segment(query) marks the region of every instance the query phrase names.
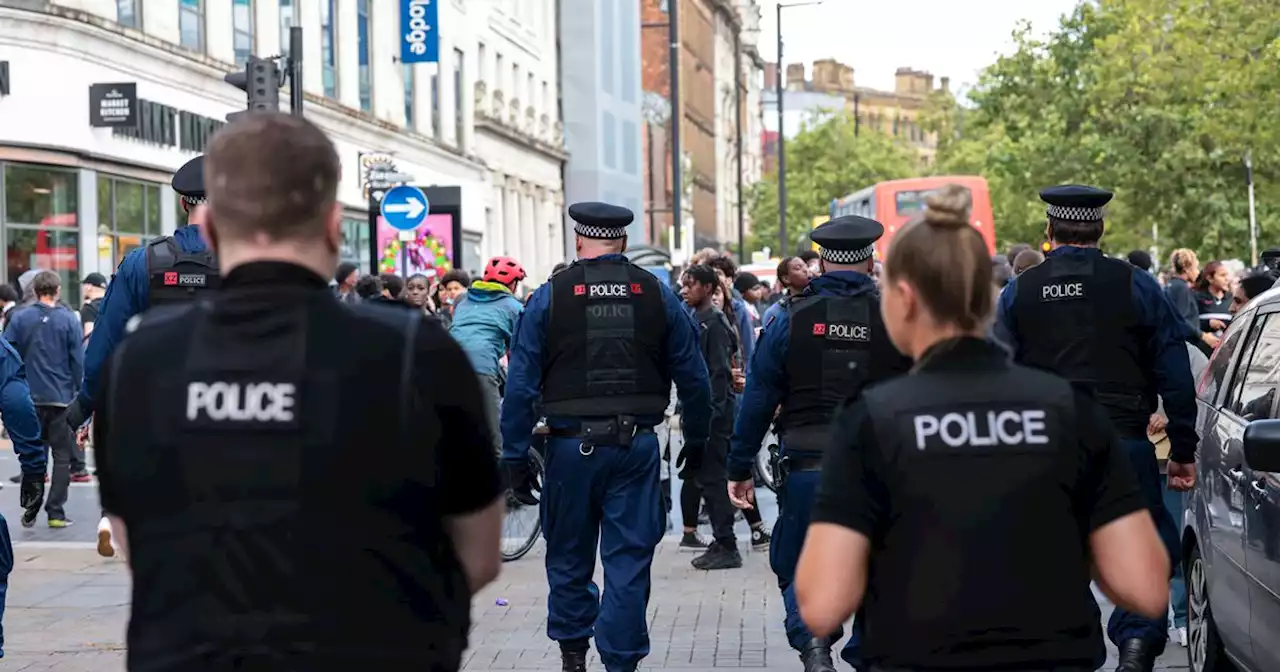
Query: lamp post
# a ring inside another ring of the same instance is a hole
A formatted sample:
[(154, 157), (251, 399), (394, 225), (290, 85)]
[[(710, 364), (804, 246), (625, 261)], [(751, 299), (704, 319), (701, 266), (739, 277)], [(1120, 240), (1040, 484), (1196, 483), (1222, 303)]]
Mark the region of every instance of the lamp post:
[(810, 0), (802, 2), (783, 3), (779, 1), (776, 7), (777, 31), (777, 64), (775, 70), (775, 94), (777, 110), (778, 130), (777, 150), (778, 154), (778, 196), (779, 218), (779, 257), (786, 256), (791, 248), (788, 242), (787, 227), (787, 206), (784, 107), (783, 97), (784, 89), (784, 69), (782, 21), (783, 9), (801, 6), (820, 5), (825, 0)]

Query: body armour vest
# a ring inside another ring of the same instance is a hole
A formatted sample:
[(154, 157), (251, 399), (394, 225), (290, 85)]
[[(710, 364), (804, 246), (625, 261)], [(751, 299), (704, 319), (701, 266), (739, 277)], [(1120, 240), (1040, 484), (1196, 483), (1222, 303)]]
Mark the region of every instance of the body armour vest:
[(1143, 327), (1132, 294), (1132, 267), (1124, 262), (1099, 256), (1067, 255), (1050, 257), (1045, 262), (1024, 272), (1017, 280), (1014, 312), (1020, 344), (1019, 363), (1056, 373), (1089, 394), (1104, 408), (1123, 436), (1144, 436), (1148, 420), (1157, 407), (1154, 382), (1147, 373), (1153, 367), (1149, 348), (1151, 329)]
[[(885, 336), (872, 334), (873, 314), (879, 307), (870, 293), (849, 297), (811, 295), (795, 298), (787, 307), (789, 318), (787, 373), (789, 389), (783, 402), (777, 424), (784, 434), (790, 434), (798, 449), (814, 452), (824, 449), (829, 434), (827, 427), (837, 407), (847, 398), (857, 394), (865, 385), (869, 375), (871, 338)], [(808, 426), (816, 429), (807, 433), (803, 441), (795, 441), (797, 431)]]
[(149, 280), (149, 300), (152, 307), (190, 302), (207, 290), (219, 288), (221, 278), (216, 258), (211, 251), (190, 254), (182, 251), (172, 236), (166, 236), (150, 242), (146, 249), (146, 261)]
[(669, 404), (671, 380), (666, 371), (665, 346), (668, 328), (662, 290), (657, 278), (646, 270), (622, 260), (580, 260), (551, 278), (551, 304), (547, 324), (546, 354), (544, 360), (543, 406), (547, 414), (584, 417), (622, 415), (662, 414)]
[[(458, 669), (468, 633), (470, 596), (464, 575), (433, 499), (434, 448), (441, 431), (431, 403), (413, 402), (412, 433), (406, 431), (405, 407), (368, 390), (391, 387), (400, 398), (422, 400), (412, 383), (414, 330), (428, 328), (417, 311), (392, 311), (374, 306), (341, 306), (327, 290), (284, 287), (247, 296), (240, 289), (220, 293), (218, 299), (153, 311), (115, 352), (108, 389), (110, 453), (105, 463), (120, 493), (113, 512), (127, 520), (133, 573), (132, 614), (128, 632), (129, 669), (136, 672), (187, 669), (318, 669), (324, 664), (366, 664), (379, 669)], [(384, 446), (405, 469), (374, 469), (369, 462), (369, 437), (386, 437), (391, 430), (401, 435)]]

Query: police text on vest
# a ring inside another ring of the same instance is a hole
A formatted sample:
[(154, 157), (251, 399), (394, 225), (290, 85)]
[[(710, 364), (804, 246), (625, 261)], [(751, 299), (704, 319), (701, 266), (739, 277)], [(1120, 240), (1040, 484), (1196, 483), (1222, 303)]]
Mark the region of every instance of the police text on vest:
[(192, 382), (188, 384), (187, 405), (187, 419), (194, 422), (202, 415), (207, 419), (218, 422), (228, 421), (239, 422), (251, 421), (264, 422), (292, 422), (294, 418), (295, 384), (265, 382), (241, 384), (241, 383), (213, 382)]
[(1042, 301), (1049, 301), (1085, 298), (1083, 282), (1067, 282), (1065, 283), (1047, 284), (1042, 287)]
[(860, 324), (832, 323), (826, 325), (823, 331), (827, 339), (858, 342), (869, 342), (869, 326)]
[(627, 298), (630, 296), (627, 285), (622, 283), (599, 283), (588, 285), (588, 299), (607, 298)]
[(1021, 410), (1006, 410), (978, 411), (945, 413), (940, 416), (922, 414), (914, 416), (914, 426), (917, 449), (922, 451), (926, 450), (930, 438), (939, 439), (950, 448), (970, 447), (1040, 445), (1048, 444), (1050, 440), (1046, 433), (1046, 413), (1042, 409)]

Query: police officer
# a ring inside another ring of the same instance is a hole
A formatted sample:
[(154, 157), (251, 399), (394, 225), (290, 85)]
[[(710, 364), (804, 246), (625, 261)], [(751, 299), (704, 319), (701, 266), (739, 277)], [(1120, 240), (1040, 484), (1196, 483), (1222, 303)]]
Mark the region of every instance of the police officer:
[[(103, 369), (104, 392), (95, 427), (101, 496), (133, 570), (132, 610), (127, 637), (130, 670), (309, 669), (356, 667), (396, 670), (457, 670), (467, 641), (470, 595), (496, 576), (500, 565), (501, 487), (478, 381), (457, 343), (418, 311), (368, 304), (342, 305), (326, 284), (339, 259), (342, 205), (335, 199), (341, 168), (333, 145), (321, 130), (299, 116), (254, 112), (217, 132), (208, 150), (209, 194), (205, 222), (221, 263), (222, 289), (187, 304), (153, 309), (139, 319)], [(392, 468), (370, 462), (369, 446), (375, 446)], [(368, 393), (391, 386), (391, 395)]]
[(865, 670), (1093, 671), (1106, 659), (1097, 607), (1089, 586), (1094, 562), (1101, 588), (1116, 603), (1152, 617), (1166, 610), (1168, 560), (1130, 469), (1126, 454), (1096, 404), (1060, 377), (1009, 363), (1005, 351), (982, 337), (993, 305), (993, 270), (981, 235), (970, 225), (970, 195), (963, 187), (949, 186), (930, 196), (923, 217), (898, 231), (886, 257), (882, 307), (885, 327), (897, 348), (916, 359), (913, 373), (867, 390), (837, 422), (836, 443), (827, 453), (811, 525), (795, 580), (801, 613), (816, 635), (832, 633), (861, 603)]
[[(564, 671), (582, 671), (592, 635), (608, 672), (630, 672), (650, 651), (646, 617), (653, 553), (665, 530), (660, 487), (660, 448), (653, 428), (663, 422), (673, 379), (683, 406), (682, 426), (687, 447), (705, 449), (710, 424), (710, 387), (696, 328), (677, 296), (651, 273), (629, 262), (624, 253), (632, 211), (603, 203), (578, 203), (567, 210), (575, 222), (577, 261), (535, 290), (528, 301), (511, 344), (506, 395), (502, 409), (503, 459), (510, 481), (518, 491), (528, 478), (528, 452), (539, 397), (550, 427), (542, 501), (549, 592), (548, 636), (560, 644)], [(603, 596), (592, 581), (598, 543), (604, 570)]]
[[(1178, 529), (1164, 504), (1154, 448), (1147, 438), (1146, 426), (1157, 405), (1157, 395), (1165, 400), (1171, 446), (1168, 468), (1169, 488), (1181, 491), (1190, 489), (1196, 481), (1195, 454), (1198, 439), (1194, 425), (1197, 411), (1191, 374), (1183, 338), (1185, 327), (1154, 279), (1126, 262), (1104, 256), (1097, 246), (1104, 232), (1103, 209), (1113, 196), (1110, 192), (1090, 186), (1068, 185), (1045, 189), (1039, 196), (1048, 204), (1046, 233), (1052, 247), (1045, 262), (1017, 277), (1002, 291), (997, 308), (997, 333), (1019, 363), (1056, 373), (1089, 392), (1105, 411), (1121, 437), (1158, 530), (1174, 564), (1180, 558)], [(1151, 619), (1118, 607), (1108, 623), (1108, 634), (1119, 649), (1119, 671), (1151, 670), (1167, 641), (1167, 619), (1163, 613)]]
[[(825, 672), (834, 669), (829, 647), (844, 634), (839, 629), (829, 637), (815, 637), (804, 625), (796, 608), (793, 577), (810, 518), (810, 507), (819, 478), (819, 467), (830, 438), (829, 424), (840, 403), (869, 385), (909, 370), (910, 361), (895, 350), (883, 331), (875, 282), (870, 274), (874, 263), (874, 244), (883, 234), (882, 224), (859, 216), (844, 216), (820, 225), (809, 236), (819, 246), (822, 275), (813, 279), (763, 331), (744, 391), (728, 459), (730, 499), (742, 509), (752, 505), (754, 498), (751, 467), (776, 409), (781, 405), (777, 421), (786, 476), (779, 493), (779, 517), (774, 526), (770, 558), (786, 607), (785, 625), (789, 642), (799, 652), (807, 672)], [(856, 666), (858, 658), (856, 630), (841, 656)]]

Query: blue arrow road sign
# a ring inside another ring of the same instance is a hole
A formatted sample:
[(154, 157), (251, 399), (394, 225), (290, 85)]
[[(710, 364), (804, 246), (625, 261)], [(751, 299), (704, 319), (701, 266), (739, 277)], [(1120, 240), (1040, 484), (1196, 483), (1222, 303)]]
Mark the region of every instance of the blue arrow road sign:
[(390, 226), (401, 231), (411, 231), (423, 224), (429, 211), (429, 201), (423, 192), (417, 187), (403, 185), (392, 188), (384, 195), (381, 204), (381, 214)]

